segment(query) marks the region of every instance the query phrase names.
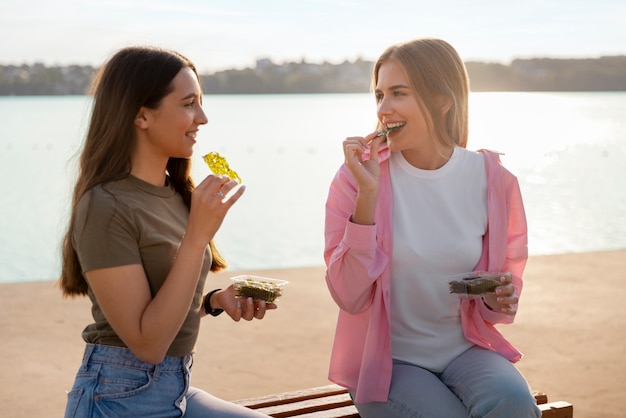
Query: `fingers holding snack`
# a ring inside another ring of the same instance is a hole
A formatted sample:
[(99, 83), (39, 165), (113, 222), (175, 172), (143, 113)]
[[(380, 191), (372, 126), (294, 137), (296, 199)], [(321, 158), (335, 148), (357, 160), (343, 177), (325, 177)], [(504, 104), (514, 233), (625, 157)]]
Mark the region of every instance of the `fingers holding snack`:
[(191, 196), (191, 204), (189, 214), (189, 218), (185, 235), (186, 239), (204, 246), (215, 236), (232, 205), (235, 204), (245, 191), (245, 187), (241, 185), (236, 190), (232, 190), (239, 184), (226, 176), (217, 176), (212, 174), (208, 176), (195, 187)]
[(494, 292), (483, 295), (483, 300), (488, 307), (494, 311), (498, 311), (507, 315), (515, 315), (517, 311), (517, 307), (516, 306), (520, 299), (516, 295), (516, 290), (512, 282), (512, 277), (510, 273), (506, 273), (499, 276), (500, 284), (495, 288)]
[[(245, 189), (245, 186), (241, 185), (236, 181), (225, 175), (220, 175), (219, 178), (223, 180), (223, 182), (220, 182), (214, 190), (214, 195), (220, 202), (225, 203), (227, 199), (229, 201), (236, 196), (235, 202)], [(232, 191), (239, 186), (239, 188), (231, 195), (231, 191)]]
[(480, 297), (490, 309), (509, 315), (514, 315), (517, 310), (515, 306), (519, 301), (515, 287), (512, 282), (512, 276), (510, 272), (502, 273), (474, 272), (465, 275), (461, 278), (449, 282), (450, 293), (463, 297), (475, 298)]
[[(236, 187), (242, 184), (242, 181), (240, 177), (235, 171), (231, 169), (226, 159), (216, 152), (211, 152), (203, 156), (203, 159), (209, 168), (216, 176), (225, 182), (219, 185), (213, 194), (223, 202), (225, 197)], [(243, 192), (242, 190), (239, 194), (236, 193), (229, 197), (228, 201), (232, 200), (231, 204), (235, 202)], [(239, 188), (244, 190), (244, 185)], [(233, 197), (236, 197), (233, 201)]]
[(227, 288), (216, 293), (215, 298), (215, 306), (212, 305), (213, 308), (223, 309), (236, 323), (242, 319), (249, 321), (256, 319), (263, 319), (267, 311), (278, 309), (275, 303), (255, 298), (251, 296), (244, 296), (238, 291), (236, 283), (231, 285)]
[[(376, 131), (364, 137), (350, 137), (345, 139), (343, 143), (345, 162), (346, 165), (357, 181), (359, 189), (366, 191), (377, 190), (379, 182), (380, 170), (378, 162), (378, 150), (384, 137), (378, 137)], [(369, 152), (369, 156), (365, 155)]]
[(364, 137), (348, 137), (343, 142), (343, 146), (345, 161), (348, 165), (353, 164), (361, 164), (363, 161), (363, 154), (369, 151), (376, 154), (372, 157), (370, 154), (370, 159), (376, 159), (378, 148), (385, 138), (380, 136), (376, 131)]
[(496, 302), (500, 305), (500, 310), (504, 313), (511, 314), (509, 315), (515, 314), (516, 310), (513, 305), (517, 305), (519, 301), (515, 288), (511, 281), (511, 277), (502, 277), (502, 284), (497, 287), (495, 291)]
[(242, 313), (241, 318), (247, 321), (250, 321), (254, 319), (263, 319), (267, 310), (270, 309), (275, 309), (278, 307), (273, 303), (268, 303), (263, 300), (255, 300), (251, 297), (247, 297), (249, 298), (242, 299)]
[(212, 213), (216, 214), (221, 213), (225, 215), (228, 210), (239, 198), (245, 190), (245, 186), (240, 184), (224, 175), (214, 175), (212, 174), (208, 176), (197, 185), (192, 194), (192, 208), (194, 203), (199, 207), (202, 206)]

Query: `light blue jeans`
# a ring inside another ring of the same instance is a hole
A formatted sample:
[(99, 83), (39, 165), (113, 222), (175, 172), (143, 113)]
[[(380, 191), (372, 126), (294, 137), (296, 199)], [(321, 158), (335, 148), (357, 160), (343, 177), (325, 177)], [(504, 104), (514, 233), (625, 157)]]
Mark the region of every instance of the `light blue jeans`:
[(73, 388), (69, 393), (65, 414), (65, 418), (78, 417), (82, 418), (91, 417), (177, 417), (196, 418), (205, 417), (226, 418), (243, 417), (258, 418), (267, 416), (248, 409), (217, 398), (203, 391), (189, 386), (191, 372), (192, 356), (178, 357), (166, 357), (164, 361), (157, 365), (146, 363), (138, 359), (129, 349), (102, 345), (87, 344), (82, 363), (77, 373)]
[(473, 346), (451, 362), (442, 373), (434, 373), (420, 367), (394, 360), (390, 393), (387, 402), (371, 402), (356, 405), (362, 418), (468, 418), (540, 418), (541, 414), (526, 380), (513, 364), (497, 353)]

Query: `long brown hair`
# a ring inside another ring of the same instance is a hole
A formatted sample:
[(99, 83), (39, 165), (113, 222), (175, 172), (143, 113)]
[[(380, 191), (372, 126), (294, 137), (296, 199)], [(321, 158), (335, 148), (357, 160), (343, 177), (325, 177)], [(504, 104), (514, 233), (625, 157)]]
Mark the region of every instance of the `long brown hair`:
[[(182, 68), (190, 68), (201, 81), (193, 62), (176, 52), (150, 47), (128, 47), (117, 52), (99, 71), (92, 86), (93, 106), (89, 127), (79, 159), (79, 170), (73, 194), (69, 225), (62, 244), (62, 264), (59, 282), (65, 297), (87, 295), (88, 286), (83, 274), (72, 240), (78, 203), (89, 190), (98, 185), (126, 177), (131, 172), (131, 153), (135, 144), (134, 121), (141, 107), (158, 108), (163, 98), (173, 90), (172, 81)], [(169, 181), (180, 194), (189, 209), (191, 203), (191, 195), (195, 186), (191, 177), (191, 160), (184, 158), (170, 158), (166, 168)], [(209, 245), (213, 255), (211, 271), (219, 271), (227, 266), (225, 259), (218, 252), (212, 240)]]
[[(387, 60), (392, 60), (400, 64), (406, 73), (412, 88), (417, 94), (418, 103), (426, 117), (430, 132), (447, 148), (457, 145), (463, 147), (467, 147), (468, 133), (468, 109), (469, 81), (465, 66), (457, 52), (450, 44), (440, 39), (430, 38), (422, 38), (389, 47), (375, 63), (372, 80), (374, 88), (377, 84), (379, 69)], [(450, 107), (444, 116), (440, 110), (441, 102), (437, 99), (442, 96), (449, 100)]]

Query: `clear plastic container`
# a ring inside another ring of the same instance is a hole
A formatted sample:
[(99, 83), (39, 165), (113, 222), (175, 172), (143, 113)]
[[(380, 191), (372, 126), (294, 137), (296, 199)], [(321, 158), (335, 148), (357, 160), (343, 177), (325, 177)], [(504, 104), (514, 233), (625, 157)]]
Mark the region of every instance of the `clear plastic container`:
[(263, 300), (267, 302), (275, 302), (282, 296), (284, 287), (288, 284), (288, 281), (284, 280), (252, 275), (240, 275), (231, 278), (235, 292), (238, 297), (246, 298), (251, 297), (256, 300)]
[(510, 277), (512, 273), (494, 272), (488, 272), (478, 271), (476, 272), (471, 272), (456, 276), (456, 279), (449, 282), (450, 293), (465, 297), (480, 297), (488, 293), (494, 293), (497, 286), (501, 285), (501, 276)]

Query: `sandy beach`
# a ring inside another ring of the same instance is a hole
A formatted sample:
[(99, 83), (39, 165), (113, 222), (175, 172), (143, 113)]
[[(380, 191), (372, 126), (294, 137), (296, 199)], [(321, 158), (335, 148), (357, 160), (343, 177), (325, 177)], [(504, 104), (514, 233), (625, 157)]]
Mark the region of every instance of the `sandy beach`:
[[(516, 323), (499, 328), (525, 355), (518, 365), (534, 389), (546, 392), (551, 401), (564, 400), (574, 404), (575, 418), (614, 418), (626, 416), (623, 405), (625, 393), (622, 385), (626, 380), (626, 320), (620, 309), (626, 274), (626, 250), (604, 252), (530, 257), (526, 270), (524, 290)], [(337, 310), (327, 291), (324, 279), (324, 267), (222, 272), (209, 278), (206, 290), (228, 285), (229, 277), (242, 273), (259, 274), (291, 281), (277, 309), (261, 321), (235, 323), (226, 315), (204, 318), (195, 357), (192, 384), (225, 399), (231, 400), (327, 384), (327, 365), (332, 342)], [(63, 415), (66, 391), (71, 387), (84, 348), (80, 333), (90, 319), (90, 305), (87, 298), (64, 300), (53, 281), (0, 284), (0, 329), (2, 337), (0, 363), (0, 415), (4, 417), (59, 417)]]

